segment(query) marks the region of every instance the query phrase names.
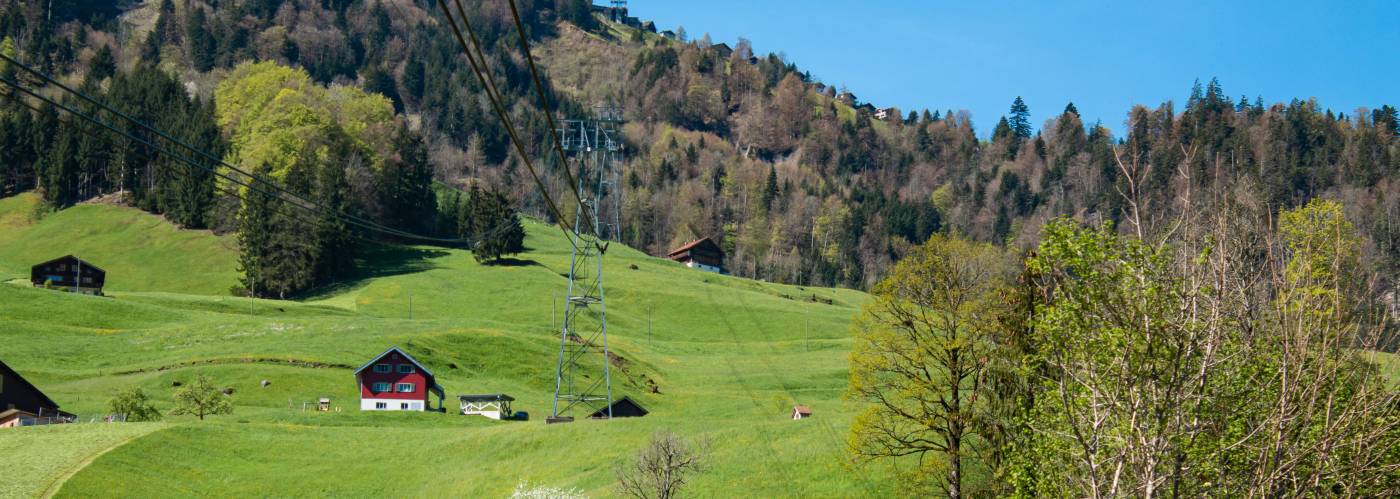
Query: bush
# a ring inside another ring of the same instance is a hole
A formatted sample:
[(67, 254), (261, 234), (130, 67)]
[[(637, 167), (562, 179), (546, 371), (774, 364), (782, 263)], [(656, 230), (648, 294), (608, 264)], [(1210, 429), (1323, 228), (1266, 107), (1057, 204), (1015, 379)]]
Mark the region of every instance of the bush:
[(129, 422), (156, 421), (162, 419), (162, 414), (153, 406), (145, 393), (139, 388), (132, 388), (118, 392), (116, 396), (109, 401), (108, 409), (111, 413), (125, 415), (125, 420)]

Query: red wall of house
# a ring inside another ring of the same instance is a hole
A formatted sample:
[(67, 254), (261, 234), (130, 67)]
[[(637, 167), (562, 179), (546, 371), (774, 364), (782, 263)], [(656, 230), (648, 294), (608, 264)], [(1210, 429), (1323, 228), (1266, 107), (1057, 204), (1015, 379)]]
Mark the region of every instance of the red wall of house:
[[(359, 377), (361, 393), (361, 398), (428, 401), (428, 389), (432, 382), (416, 365), (413, 373), (405, 374), (398, 373), (398, 365), (403, 364), (414, 365), (406, 359), (392, 359), (397, 355), (393, 353), (378, 360), (374, 364), (389, 364), (392, 368), (392, 373), (375, 373), (373, 364), (360, 373)], [(414, 383), (414, 392), (410, 393), (396, 392), (397, 383)], [(390, 383), (390, 392), (372, 392), (373, 384), (379, 382)]]

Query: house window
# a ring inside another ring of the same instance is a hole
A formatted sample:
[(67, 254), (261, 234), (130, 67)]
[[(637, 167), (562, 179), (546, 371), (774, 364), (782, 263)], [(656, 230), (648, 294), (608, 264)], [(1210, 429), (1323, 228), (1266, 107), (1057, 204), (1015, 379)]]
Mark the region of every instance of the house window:
[(377, 402), (376, 405), (376, 409), (382, 410), (387, 409), (387, 403), (385, 402)]
[(401, 403), (401, 410), (407, 410), (410, 408), (410, 404), (408, 403)]
[(410, 393), (414, 392), (414, 383), (398, 383), (397, 386), (397, 391), (401, 393)]
[(390, 392), (390, 384), (386, 382), (377, 382), (372, 385), (372, 392)]
[(391, 373), (391, 366), (388, 364), (376, 364), (374, 367), (374, 372), (379, 373)]
[(402, 374), (408, 374), (414, 372), (414, 366), (410, 364), (399, 364), (398, 367), (398, 372)]

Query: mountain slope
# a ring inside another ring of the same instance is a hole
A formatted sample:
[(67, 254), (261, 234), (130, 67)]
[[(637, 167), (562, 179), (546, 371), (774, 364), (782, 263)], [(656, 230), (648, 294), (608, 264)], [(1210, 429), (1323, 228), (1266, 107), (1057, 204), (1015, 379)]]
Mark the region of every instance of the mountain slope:
[[(843, 438), (852, 416), (839, 397), (845, 386), (849, 319), (866, 296), (855, 291), (785, 286), (696, 272), (615, 244), (607, 255), (610, 345), (624, 360), (613, 370), (615, 396), (629, 395), (653, 412), (646, 418), (546, 426), (559, 338), (550, 325), (551, 302), (563, 293), (569, 248), (557, 229), (527, 220), (528, 249), (515, 265), (482, 267), (465, 251), (422, 248), (385, 249), (358, 280), (299, 303), (166, 292), (159, 286), (97, 298), (0, 284), (0, 356), (68, 409), (87, 418), (100, 413), (114, 390), (139, 385), (166, 411), (172, 405), (173, 384), (203, 374), (234, 390), (235, 413), (200, 422), (188, 417), (166, 417), (165, 426), (101, 455), (66, 481), (58, 495), (170, 496), (219, 494), (293, 496), (388, 494), (421, 496), (506, 495), (520, 479), (610, 495), (614, 463), (629, 457), (656, 431), (665, 429), (713, 443), (712, 470), (695, 481), (700, 496), (740, 492), (763, 496), (872, 494), (885, 490), (879, 481), (843, 467)], [(505, 423), (448, 414), (377, 414), (357, 412), (351, 366), (395, 343), (407, 349), (437, 373), (449, 393), (504, 392), (517, 397), (516, 409), (531, 412), (530, 423)], [(168, 239), (212, 236), (156, 230), (131, 250), (141, 272), (155, 272)], [(69, 228), (79, 232), (137, 212), (130, 208), (95, 205)], [(30, 453), (63, 447), (60, 438), (24, 427)], [(327, 394), (343, 412), (302, 413), (301, 404)], [(812, 405), (818, 418), (798, 423), (786, 419), (793, 403)], [(0, 256), (2, 268), (21, 268), (23, 262)], [(57, 477), (67, 472), (56, 465), (43, 476)], [(414, 319), (407, 319), (411, 292)]]

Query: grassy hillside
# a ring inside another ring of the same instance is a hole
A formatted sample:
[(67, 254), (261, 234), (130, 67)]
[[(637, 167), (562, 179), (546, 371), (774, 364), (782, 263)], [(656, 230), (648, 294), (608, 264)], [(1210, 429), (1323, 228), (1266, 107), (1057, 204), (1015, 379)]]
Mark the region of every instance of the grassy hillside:
[[(54, 233), (50, 223), (65, 221), (63, 231), (143, 242), (121, 257), (150, 280), (113, 290), (111, 298), (77, 296), (14, 285), (0, 287), (0, 356), (74, 413), (96, 415), (117, 388), (142, 386), (164, 410), (172, 406), (173, 383), (204, 374), (234, 389), (235, 413), (201, 422), (180, 416), (76, 447), (73, 434), (51, 429), (17, 428), (27, 452), (41, 454), (31, 478), (0, 493), (30, 496), (60, 481), (59, 495), (189, 496), (194, 495), (303, 496), (347, 495), (504, 496), (521, 480), (611, 496), (614, 463), (633, 455), (656, 430), (667, 429), (712, 443), (711, 470), (693, 484), (700, 495), (807, 496), (884, 495), (887, 482), (847, 467), (841, 450), (852, 412), (839, 397), (845, 386), (849, 320), (866, 297), (857, 291), (782, 286), (701, 273), (615, 245), (608, 251), (606, 276), (611, 347), (626, 360), (614, 373), (614, 394), (631, 396), (653, 412), (646, 418), (546, 426), (558, 340), (550, 314), (565, 285), (569, 246), (556, 229), (527, 221), (529, 250), (511, 265), (482, 267), (467, 252), (432, 248), (382, 248), (368, 255), (359, 278), (298, 303), (215, 296), (232, 274), (231, 268), (174, 272), (167, 263), (187, 252), (174, 247), (224, 248), (212, 234), (174, 231), (159, 221), (143, 233), (102, 229), (145, 219), (131, 209), (82, 205), (0, 234), (0, 269), (27, 268), (30, 234)], [(391, 345), (403, 346), (437, 373), (451, 397), (461, 393), (509, 392), (534, 420), (513, 424), (446, 414), (379, 414), (358, 412), (351, 368)], [(328, 395), (343, 412), (306, 413), (300, 404)], [(812, 406), (818, 417), (797, 423), (786, 418), (793, 402)], [(122, 433), (102, 425), (68, 431)], [(85, 466), (72, 465), (109, 448)]]
[(231, 236), (216, 237), (207, 231), (181, 231), (158, 216), (139, 211), (95, 204), (85, 204), (41, 216), (36, 215), (40, 199), (34, 193), (0, 199), (0, 281), (16, 278), (27, 278), (31, 265), (69, 254), (74, 254), (108, 271), (106, 287), (111, 291), (162, 291), (209, 295), (225, 294), (237, 281), (236, 265), (237, 253), (236, 240)]

